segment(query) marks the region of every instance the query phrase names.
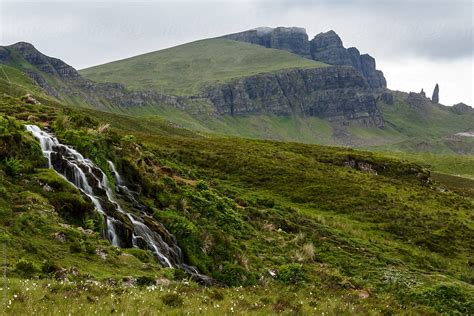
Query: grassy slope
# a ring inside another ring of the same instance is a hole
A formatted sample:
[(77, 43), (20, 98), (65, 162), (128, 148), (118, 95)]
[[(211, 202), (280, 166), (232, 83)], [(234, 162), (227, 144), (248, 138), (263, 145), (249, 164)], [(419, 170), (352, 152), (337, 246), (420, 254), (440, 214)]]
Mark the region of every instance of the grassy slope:
[[(7, 47), (3, 48), (10, 50), (11, 55), (11, 59), (8, 64), (10, 65), (0, 64), (0, 78), (10, 85), (7, 89), (11, 89), (11, 86), (16, 86), (21, 85), (29, 91), (34, 91), (39, 93), (43, 90), (34, 82), (22, 72), (29, 71), (39, 74), (46, 82), (50, 86), (60, 91), (63, 87), (71, 91), (76, 91), (74, 87), (57, 77), (51, 75), (40, 70), (24, 59), (14, 50)], [(71, 96), (62, 95), (61, 97), (64, 102), (72, 105), (84, 107), (91, 107), (88, 103), (79, 96)], [(77, 94), (80, 95), (80, 91), (76, 90)]]
[[(231, 304), (239, 312), (268, 314), (282, 309), (291, 312), (370, 313), (456, 311), (466, 312), (473, 305), (472, 243), (474, 227), (472, 221), (473, 198), (420, 185), (420, 180), (410, 174), (411, 167), (377, 154), (358, 152), (347, 149), (202, 135), (172, 126), (156, 118), (141, 119), (90, 110), (72, 110), (40, 96), (43, 106), (24, 105), (15, 98), (25, 91), (10, 89), (11, 97), (2, 95), (0, 111), (24, 120), (50, 123), (63, 141), (73, 145), (101, 165), (106, 157), (114, 160), (127, 180), (141, 183), (143, 202), (156, 209), (155, 214), (177, 237), (191, 263), (224, 282), (244, 283), (262, 277), (256, 288), (248, 287), (242, 295), (238, 289), (215, 290), (224, 297), (199, 289), (179, 286), (177, 298), (166, 298), (159, 288), (151, 294), (145, 290), (125, 290), (121, 288), (55, 284), (52, 291), (42, 281), (29, 292), (22, 292), (21, 301), (13, 297), (22, 284), (11, 278), (11, 287), (4, 299), (13, 299), (12, 310), (21, 314), (27, 307), (44, 308), (44, 313), (60, 310), (67, 314), (68, 302), (81, 302), (91, 311), (103, 312), (103, 304), (97, 304), (96, 300), (109, 302), (117, 311), (128, 312), (162, 310), (169, 311), (174, 301), (184, 309), (209, 308), (209, 313), (229, 312)], [(77, 229), (89, 223), (88, 218), (74, 213), (74, 209), (57, 210), (63, 199), (82, 203), (76, 191), (65, 185), (52, 173), (37, 168), (39, 161), (37, 150), (26, 150), (34, 141), (18, 128), (17, 121), (5, 135), (20, 133), (22, 141), (7, 152), (9, 156), (24, 159), (22, 177), (11, 176), (3, 158), (1, 165), (2, 181), (0, 195), (2, 238), (6, 246), (7, 274), (13, 278), (26, 274), (47, 277), (48, 259), (63, 268), (78, 267), (80, 276), (70, 278), (76, 283), (89, 274), (100, 280), (111, 277), (119, 281), (125, 275), (158, 277), (171, 274), (153, 266), (143, 270), (143, 254), (125, 255)], [(375, 165), (383, 164), (389, 167), (378, 176), (345, 167), (343, 163), (348, 155)], [(198, 188), (160, 174), (160, 166), (169, 166), (182, 178), (204, 181), (205, 185)], [(271, 280), (268, 269), (286, 270), (291, 263), (297, 285), (290, 280)], [(64, 244), (53, 239), (51, 234), (62, 230), (69, 238)], [(112, 131), (98, 134), (96, 127), (105, 122), (112, 124)], [(148, 307), (141, 303), (151, 296), (162, 298)], [(41, 188), (46, 181), (57, 190), (49, 194)], [(108, 254), (106, 262), (94, 253), (98, 247)], [(186, 300), (183, 293), (195, 294), (203, 300)], [(369, 293), (370, 299), (362, 300), (357, 297), (363, 291)], [(118, 295), (119, 300), (112, 300), (110, 294)], [(66, 229), (59, 223), (68, 223), (71, 227)], [(31, 272), (25, 262), (33, 264)]]
[(306, 59), (284, 51), (265, 48), (255, 45), (222, 39), (208, 39), (190, 43), (175, 47), (141, 55), (81, 70), (81, 75), (98, 82), (117, 82), (125, 84), (129, 89), (154, 89), (166, 94), (179, 95), (191, 95), (198, 94), (203, 86), (226, 82), (233, 79), (249, 76), (260, 73), (274, 72), (296, 68), (304, 68), (323, 67), (322, 63)]

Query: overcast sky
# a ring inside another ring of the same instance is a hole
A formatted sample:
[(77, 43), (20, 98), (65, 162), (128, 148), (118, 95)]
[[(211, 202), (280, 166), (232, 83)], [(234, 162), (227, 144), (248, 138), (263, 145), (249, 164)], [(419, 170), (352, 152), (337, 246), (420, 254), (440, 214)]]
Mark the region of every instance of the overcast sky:
[(472, 0), (417, 1), (401, 0), (258, 0), (156, 1), (68, 0), (46, 1), (0, 0), (0, 45), (9, 45), (19, 41), (28, 41), (44, 53), (61, 59), (78, 69), (176, 45), (195, 40), (236, 32), (261, 26), (298, 26), (306, 28), (310, 39), (320, 32), (333, 29), (340, 35), (346, 47), (355, 46), (363, 53), (368, 53), (376, 58), (378, 68), (385, 72), (389, 88), (407, 91), (419, 91), (423, 87), (430, 97), (435, 83), (440, 83), (440, 103), (451, 105), (462, 101), (473, 106), (473, 74), (474, 70), (473, 37), (473, 21), (474, 9)]

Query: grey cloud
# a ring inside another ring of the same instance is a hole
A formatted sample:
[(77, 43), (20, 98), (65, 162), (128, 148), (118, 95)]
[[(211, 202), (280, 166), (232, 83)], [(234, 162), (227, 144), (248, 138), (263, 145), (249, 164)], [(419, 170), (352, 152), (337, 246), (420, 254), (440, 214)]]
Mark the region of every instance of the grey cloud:
[(346, 47), (355, 46), (363, 53), (369, 53), (377, 59), (378, 63), (395, 65), (408, 59), (435, 63), (447, 63), (461, 61), (466, 63), (466, 71), (458, 76), (468, 79), (472, 78), (473, 38), (473, 4), (471, 0), (462, 1), (392, 0), (388, 1), (374, 0), (198, 0), (139, 1), (129, 0), (50, 0), (0, 0), (0, 45), (6, 45), (21, 41), (31, 42), (40, 50), (51, 56), (59, 57), (76, 68), (82, 68), (176, 45), (199, 39), (219, 36), (261, 26), (296, 26), (305, 27), (310, 37), (320, 32), (334, 29), (342, 38)]
[(473, 1), (426, 0), (412, 1), (407, 0), (391, 1), (369, 0), (338, 0), (334, 1), (326, 0), (276, 0), (270, 5), (266, 2), (259, 2), (258, 7), (267, 9), (270, 15), (279, 16), (282, 10), (286, 10), (305, 21), (310, 37), (321, 31), (335, 29), (341, 36), (347, 46), (357, 46), (372, 54), (392, 58), (407, 56), (417, 56), (432, 59), (442, 59), (465, 58), (473, 55)]

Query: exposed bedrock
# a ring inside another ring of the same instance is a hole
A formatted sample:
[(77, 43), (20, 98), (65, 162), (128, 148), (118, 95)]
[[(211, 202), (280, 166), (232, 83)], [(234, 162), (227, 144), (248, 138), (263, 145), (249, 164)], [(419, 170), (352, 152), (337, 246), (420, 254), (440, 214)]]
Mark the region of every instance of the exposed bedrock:
[(309, 42), (305, 28), (291, 27), (278, 27), (276, 28), (259, 28), (238, 33), (223, 36), (223, 38), (255, 44), (270, 48), (285, 50), (301, 56), (326, 63), (332, 65), (344, 65), (353, 67), (363, 75), (371, 88), (387, 88), (386, 80), (382, 72), (376, 69), (376, 63), (374, 58), (367, 54), (361, 54), (357, 48), (353, 47), (346, 49), (340, 37), (333, 30), (318, 34)]
[(383, 128), (384, 122), (381, 114), (376, 105), (376, 100), (365, 79), (361, 74), (351, 67), (327, 67), (323, 68), (293, 70), (289, 72), (272, 74), (262, 74), (240, 79), (228, 84), (208, 88), (206, 93), (220, 114), (241, 115), (263, 112), (272, 113), (279, 115), (289, 115), (293, 114), (315, 116), (344, 123), (351, 121), (357, 121), (367, 126)]

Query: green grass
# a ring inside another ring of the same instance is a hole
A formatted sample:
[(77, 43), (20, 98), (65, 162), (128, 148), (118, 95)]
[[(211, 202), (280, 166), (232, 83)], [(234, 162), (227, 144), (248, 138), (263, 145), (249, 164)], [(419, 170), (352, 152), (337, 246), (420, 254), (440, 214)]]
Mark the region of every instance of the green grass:
[(427, 100), (419, 106), (415, 106), (408, 104), (405, 100), (407, 93), (393, 92), (395, 97), (395, 101), (393, 105), (388, 105), (381, 102), (378, 103), (387, 125), (395, 129), (407, 137), (423, 139), (434, 139), (458, 133), (474, 127), (473, 116), (468, 114), (464, 115), (457, 115), (452, 113), (448, 107), (434, 104)]
[[(435, 182), (429, 182), (427, 167), (447, 173), (468, 175), (473, 172), (470, 157), (446, 156), (421, 156), (361, 151), (345, 148), (221, 136), (179, 127), (155, 116), (135, 117), (66, 106), (39, 93), (34, 95), (42, 105), (25, 105), (20, 98), (27, 91), (21, 86), (11, 87), (1, 78), (6, 90), (0, 97), (0, 237), (3, 244), (3, 271), (8, 278), (2, 280), (2, 298), (8, 314), (24, 314), (32, 310), (39, 314), (94, 313), (117, 312), (143, 314), (157, 312), (179, 314), (204, 308), (203, 314), (230, 313), (231, 306), (240, 314), (298, 313), (361, 314), (390, 314), (469, 313), (474, 303), (473, 247), (474, 231), (473, 216), (474, 200), (468, 191), (460, 191), (458, 186), (471, 186), (471, 182), (438, 173), (433, 175)], [(182, 275), (161, 268), (149, 259), (149, 254), (131, 249), (115, 249), (99, 237), (101, 223), (90, 202), (53, 172), (42, 168), (44, 162), (36, 142), (21, 126), (26, 122), (50, 126), (62, 142), (73, 146), (108, 172), (106, 159), (113, 160), (125, 181), (140, 192), (139, 199), (151, 209), (150, 213), (176, 236), (187, 261), (215, 279), (218, 285), (207, 289), (182, 279)], [(283, 128), (289, 124), (307, 134), (300, 121), (289, 118), (263, 117), (270, 129), (290, 133)], [(171, 281), (170, 286), (125, 288), (122, 279), (129, 276), (152, 283), (160, 277)], [(257, 123), (251, 118), (242, 118), (228, 124), (249, 137), (260, 137), (245, 127)], [(53, 280), (59, 271), (74, 268), (79, 272), (63, 282)], [(329, 138), (330, 126), (315, 119), (316, 133)], [(53, 236), (63, 232), (67, 238), (63, 243)], [(111, 127), (101, 132), (98, 127), (107, 122)], [(97, 254), (97, 249), (108, 255), (105, 260)], [(275, 279), (269, 275), (270, 269), (279, 273)], [(82, 230), (88, 227), (95, 229), (92, 235)], [(44, 190), (45, 183), (55, 191)], [(360, 298), (359, 294), (370, 295), (367, 299)], [(182, 117), (183, 125), (190, 118)], [(265, 127), (257, 133), (266, 133)]]
[(262, 73), (268, 73), (297, 68), (313, 68), (326, 66), (325, 64), (300, 57), (284, 51), (264, 48), (257, 45), (222, 39), (208, 39), (194, 42), (109, 63), (81, 70), (81, 75), (98, 82), (120, 82), (130, 89), (153, 89), (166, 94), (179, 95), (192, 95), (199, 94), (202, 88), (208, 85), (223, 83), (236, 79)]

